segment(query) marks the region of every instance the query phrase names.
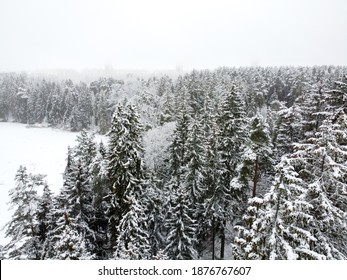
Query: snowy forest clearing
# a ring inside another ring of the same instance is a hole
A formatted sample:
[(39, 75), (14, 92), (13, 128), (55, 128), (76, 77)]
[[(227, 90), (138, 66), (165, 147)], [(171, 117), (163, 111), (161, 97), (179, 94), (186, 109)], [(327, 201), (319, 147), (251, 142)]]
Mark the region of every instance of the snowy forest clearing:
[[(69, 132), (57, 129), (36, 127), (28, 127), (28, 125), (16, 123), (4, 122), (0, 122), (0, 209), (1, 213), (0, 222), (1, 229), (11, 218), (11, 212), (7, 203), (9, 202), (8, 192), (14, 185), (14, 177), (20, 165), (26, 166), (29, 173), (38, 173), (47, 175), (46, 179), (52, 191), (57, 194), (63, 183), (62, 172), (63, 174), (66, 164), (67, 147), (75, 145), (76, 137), (78, 133)], [(4, 246), (5, 240), (4, 235), (4, 231), (0, 231), (0, 244)], [(98, 136), (96, 140), (101, 140), (103, 136)]]

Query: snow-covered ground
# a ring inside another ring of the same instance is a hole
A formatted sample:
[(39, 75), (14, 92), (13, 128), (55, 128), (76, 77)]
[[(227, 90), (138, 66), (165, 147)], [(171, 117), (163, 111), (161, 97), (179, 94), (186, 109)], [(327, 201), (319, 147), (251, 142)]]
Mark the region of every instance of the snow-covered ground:
[[(38, 173), (47, 175), (46, 179), (53, 192), (57, 193), (62, 185), (62, 174), (65, 168), (67, 151), (67, 146), (74, 146), (78, 133), (75, 133), (49, 128), (29, 127), (24, 124), (0, 122), (0, 216), (0, 245), (4, 245), (6, 242), (3, 229), (4, 225), (10, 220), (12, 213), (9, 209), (8, 201), (9, 201), (8, 191), (14, 186), (14, 180), (15, 174), (21, 164), (26, 166), (29, 173)], [(95, 138), (98, 141), (105, 137), (99, 136)]]

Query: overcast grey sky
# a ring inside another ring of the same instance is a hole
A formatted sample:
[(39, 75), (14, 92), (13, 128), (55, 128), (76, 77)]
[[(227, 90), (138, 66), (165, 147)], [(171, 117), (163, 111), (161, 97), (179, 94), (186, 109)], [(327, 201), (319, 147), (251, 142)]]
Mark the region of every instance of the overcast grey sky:
[(70, 68), (78, 70), (85, 68), (102, 68), (106, 65), (111, 65), (117, 69), (172, 69), (180, 65), (183, 69), (201, 68), (215, 68), (221, 66), (280, 65), (319, 65), (324, 64), (347, 65), (347, 0), (210, 0), (206, 1), (184, 0), (38, 0), (0, 0), (0, 71), (36, 70), (58, 68)]

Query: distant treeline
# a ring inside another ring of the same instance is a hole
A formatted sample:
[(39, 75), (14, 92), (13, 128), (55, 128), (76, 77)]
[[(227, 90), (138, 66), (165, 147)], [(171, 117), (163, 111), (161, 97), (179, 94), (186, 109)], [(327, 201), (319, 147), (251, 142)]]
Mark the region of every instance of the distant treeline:
[(180, 109), (178, 105), (182, 98), (186, 99), (194, 114), (198, 114), (203, 110), (204, 100), (209, 99), (214, 110), (218, 110), (222, 100), (232, 85), (236, 85), (245, 103), (247, 116), (254, 116), (259, 109), (266, 107), (274, 107), (277, 100), (288, 107), (292, 106), (295, 100), (310, 92), (335, 88), (334, 82), (342, 80), (346, 67), (321, 66), (323, 67), (235, 68), (221, 68), (214, 71), (193, 71), (174, 79), (168, 76), (154, 77), (146, 79), (140, 78), (130, 75), (125, 79), (101, 78), (88, 84), (82, 82), (75, 84), (71, 80), (53, 81), (31, 77), (25, 74), (7, 73), (0, 73), (0, 121), (12, 121), (29, 124), (44, 124), (74, 131), (91, 128), (103, 134), (109, 130), (113, 112), (118, 104), (132, 104), (137, 106), (142, 122), (147, 129), (167, 122), (176, 120)]

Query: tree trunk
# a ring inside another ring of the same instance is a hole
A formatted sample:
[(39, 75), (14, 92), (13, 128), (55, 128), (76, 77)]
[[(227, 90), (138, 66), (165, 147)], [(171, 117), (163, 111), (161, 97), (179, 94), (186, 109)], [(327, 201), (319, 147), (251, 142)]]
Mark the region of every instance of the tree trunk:
[(256, 191), (258, 176), (259, 162), (258, 155), (257, 155), (255, 163), (255, 168), (253, 180), (253, 188), (252, 197), (254, 198), (256, 195)]
[(212, 260), (216, 259), (215, 258), (215, 229), (214, 216), (212, 219)]
[(223, 221), (223, 224), (221, 234), (221, 244), (220, 255), (220, 259), (222, 260), (224, 259), (225, 245), (225, 231), (226, 221)]

